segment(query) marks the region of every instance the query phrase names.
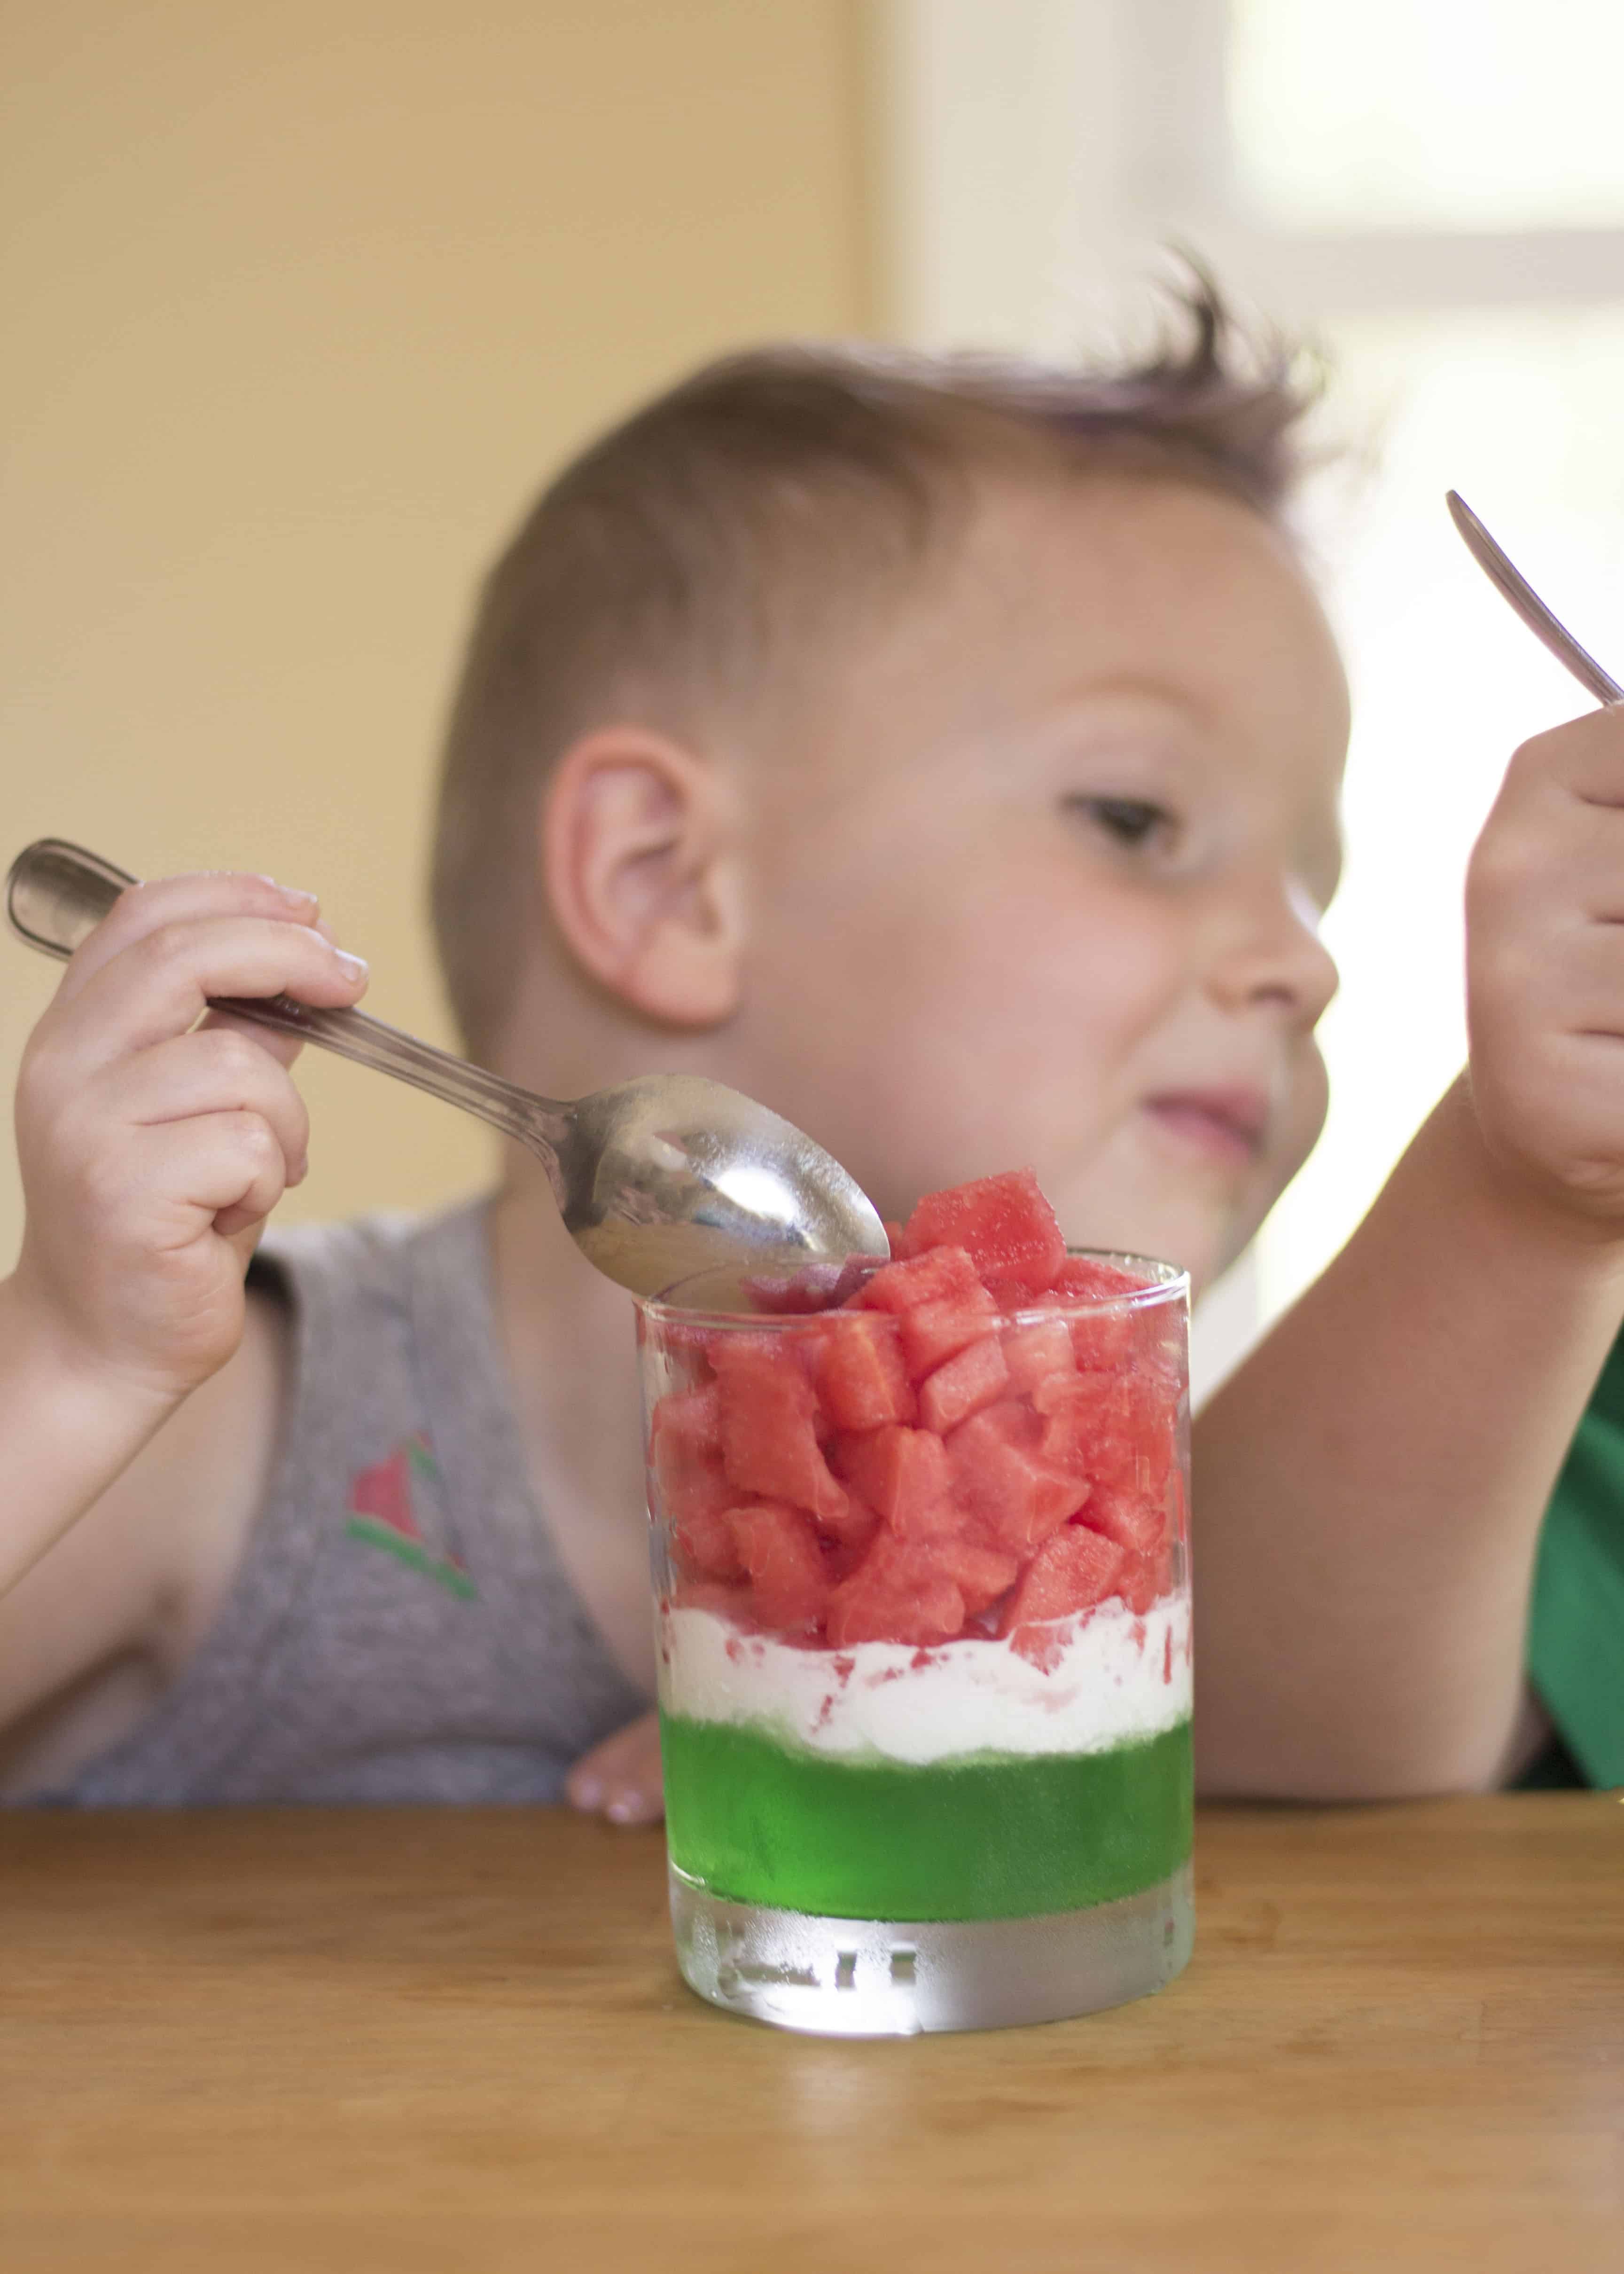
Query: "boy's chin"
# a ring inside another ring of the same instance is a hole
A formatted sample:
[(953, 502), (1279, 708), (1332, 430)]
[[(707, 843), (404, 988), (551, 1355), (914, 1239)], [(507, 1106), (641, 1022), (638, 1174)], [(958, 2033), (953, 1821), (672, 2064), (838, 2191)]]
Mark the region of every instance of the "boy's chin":
[(1160, 1223), (1147, 1220), (1140, 1230), (1114, 1240), (1083, 1243), (1116, 1248), (1173, 1264), (1189, 1274), (1192, 1307), (1238, 1261), (1261, 1226), (1262, 1215), (1249, 1207), (1204, 1218), (1181, 1209)]

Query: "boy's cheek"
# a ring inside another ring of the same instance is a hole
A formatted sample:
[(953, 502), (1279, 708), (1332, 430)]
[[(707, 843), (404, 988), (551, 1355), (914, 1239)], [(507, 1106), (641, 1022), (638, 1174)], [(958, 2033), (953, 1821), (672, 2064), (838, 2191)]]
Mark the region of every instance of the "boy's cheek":
[(1308, 1038), (1302, 1045), (1299, 1061), (1296, 1065), (1288, 1104), (1282, 1118), (1279, 1143), (1270, 1148), (1273, 1187), (1267, 1205), (1271, 1208), (1311, 1156), (1324, 1128), (1329, 1103), (1328, 1075), (1323, 1056), (1316, 1042)]

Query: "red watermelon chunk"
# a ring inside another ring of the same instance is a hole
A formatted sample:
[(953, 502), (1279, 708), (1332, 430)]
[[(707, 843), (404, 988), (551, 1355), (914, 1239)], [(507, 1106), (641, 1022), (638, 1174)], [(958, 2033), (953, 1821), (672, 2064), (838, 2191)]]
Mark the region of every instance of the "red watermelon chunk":
[(1084, 1528), (1069, 1525), (1041, 1547), (1018, 1582), (998, 1620), (999, 1637), (1012, 1637), (1017, 1650), (1043, 1664), (1056, 1638), (1042, 1629), (1094, 1607), (1115, 1591), (1126, 1558), (1119, 1545)]
[(929, 1548), (898, 1540), (883, 1530), (856, 1570), (834, 1591), (827, 1613), (826, 1635), (830, 1645), (840, 1649), (865, 1641), (884, 1641), (923, 1646), (945, 1641), (960, 1632), (966, 1615), (965, 1600), (958, 1585), (940, 1570)]
[(885, 1520), (898, 1537), (915, 1538), (960, 1526), (962, 1520), (948, 1503), (948, 1460), (941, 1440), (929, 1432), (893, 1425), (863, 1434), (838, 1439), (834, 1453), (841, 1473), (854, 1495)]
[(848, 1495), (848, 1511), (838, 1532), (825, 1534), (823, 1543), (824, 1568), (831, 1586), (848, 1577), (853, 1571), (881, 1530), (883, 1520), (879, 1514), (854, 1494)]
[[(1125, 1300), (1144, 1281), (1094, 1258), (1065, 1259), (1053, 1217), (1027, 1171), (927, 1197), (892, 1237), (892, 1262), (811, 1267), (788, 1281), (759, 1283), (756, 1300), (786, 1321), (772, 1330), (673, 1329), (689, 1382), (658, 1402), (650, 1431), (653, 1510), (669, 1522), (674, 1600), (708, 1605), (754, 1626), (843, 1648), (870, 1639), (923, 1647), (991, 1627), (1041, 1665), (1064, 1647), (1065, 1622), (1115, 1592), (1140, 1613), (1171, 1585), (1170, 1529), (1183, 1531), (1183, 1502), (1175, 1463), (1182, 1371), (1176, 1321)], [(1052, 1281), (1055, 1301), (1097, 1306), (1084, 1314), (1029, 1315)]]
[(909, 1218), (903, 1235), (912, 1254), (945, 1247), (965, 1249), (981, 1279), (1004, 1281), (1034, 1294), (1049, 1289), (1066, 1261), (1064, 1241), (1054, 1213), (1031, 1171), (1025, 1170), (977, 1180), (922, 1198)]
[(1164, 1552), (1148, 1555), (1125, 1555), (1117, 1588), (1128, 1608), (1136, 1616), (1143, 1616), (1171, 1585), (1170, 1564)]
[(799, 1509), (769, 1502), (733, 1510), (730, 1517), (741, 1562), (750, 1577), (752, 1615), (763, 1626), (775, 1630), (808, 1630), (819, 1625), (831, 1593), (816, 1535), (809, 1518)]
[(1004, 1329), (1002, 1341), (1011, 1391), (1016, 1395), (1029, 1395), (1040, 1382), (1056, 1375), (1075, 1374), (1076, 1363), (1069, 1326), (1064, 1318), (1052, 1317)]
[(677, 1521), (695, 1512), (714, 1511), (724, 1506), (731, 1495), (720, 1457), (720, 1393), (713, 1383), (703, 1389), (667, 1392), (654, 1407), (650, 1427), (650, 1459), (658, 1514)]
[(1166, 1532), (1166, 1510), (1160, 1497), (1101, 1483), (1094, 1487), (1077, 1520), (1121, 1545), (1132, 1556), (1149, 1556), (1161, 1547)]
[(680, 1568), (688, 1577), (731, 1582), (742, 1577), (744, 1568), (729, 1511), (725, 1505), (712, 1508), (694, 1507), (671, 1521), (671, 1545)]
[(920, 1389), (920, 1416), (927, 1428), (943, 1436), (974, 1412), (999, 1399), (1007, 1389), (1009, 1373), (999, 1338), (993, 1334), (971, 1344), (928, 1375)]
[(936, 1568), (960, 1589), (967, 1617), (974, 1618), (991, 1608), (1015, 1583), (1020, 1568), (1018, 1559), (965, 1536), (949, 1534), (933, 1545), (932, 1556)]
[(813, 1375), (818, 1396), (831, 1425), (838, 1431), (867, 1431), (891, 1423), (909, 1423), (915, 1418), (916, 1400), (903, 1364), (896, 1321), (881, 1314), (858, 1310), (829, 1318), (818, 1332), (814, 1347)]
[(815, 1423), (816, 1398), (799, 1352), (768, 1336), (729, 1333), (717, 1336), (710, 1351), (720, 1397), (720, 1435), (725, 1472), (734, 1487), (809, 1510), (831, 1531), (837, 1530), (847, 1515), (846, 1495), (831, 1473), (817, 1442)]
[(1006, 1400), (963, 1422), (946, 1442), (952, 1497), (974, 1517), (978, 1536), (997, 1549), (1024, 1557), (1085, 1504), (1089, 1487), (1087, 1480), (1058, 1471), (1041, 1451), (1042, 1426), (1025, 1404)]
[(1143, 1378), (1088, 1371), (1041, 1383), (1033, 1394), (1034, 1408), (1046, 1418), (1042, 1446), (1047, 1458), (1070, 1472), (1151, 1495), (1161, 1494), (1173, 1455), (1174, 1412), (1158, 1385)]
[(1114, 1266), (1090, 1257), (1068, 1258), (1051, 1291), (1055, 1296), (1112, 1307), (1072, 1316), (1069, 1323), (1078, 1367), (1109, 1371), (1123, 1369), (1132, 1363), (1145, 1334), (1139, 1314), (1119, 1299), (1142, 1290), (1147, 1283)]
[(980, 1281), (969, 1256), (961, 1250), (943, 1247), (881, 1269), (868, 1282), (861, 1299), (865, 1307), (884, 1310), (897, 1316), (903, 1355), (910, 1377), (916, 1382), (989, 1330), (997, 1318), (995, 1300)]
[(1055, 1297), (1100, 1302), (1109, 1301), (1143, 1291), (1148, 1283), (1117, 1266), (1094, 1256), (1067, 1257), (1052, 1283), (1050, 1291)]

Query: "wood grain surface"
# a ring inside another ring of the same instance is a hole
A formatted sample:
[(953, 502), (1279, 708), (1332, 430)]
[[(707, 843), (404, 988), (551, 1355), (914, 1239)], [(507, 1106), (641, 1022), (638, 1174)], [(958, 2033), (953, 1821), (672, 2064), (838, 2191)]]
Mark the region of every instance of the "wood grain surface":
[(1079, 2022), (990, 2034), (861, 2044), (795, 2037), (712, 2013), (681, 1988), (669, 1950), (660, 1841), (550, 1811), (268, 1811), (170, 1817), (12, 1817), (0, 1826), (0, 2263), (8, 2274), (102, 2268), (183, 2274), (464, 2274), (646, 2269), (652, 2274), (1069, 2274), (1075, 2269), (1212, 2274), (1462, 2268), (1620, 2274), (1624, 2266), (1624, 1806), (1607, 1796), (1538, 1795), (1362, 1810), (1208, 1811), (1200, 1827), (1199, 1951), (1190, 1973), (1159, 1999)]

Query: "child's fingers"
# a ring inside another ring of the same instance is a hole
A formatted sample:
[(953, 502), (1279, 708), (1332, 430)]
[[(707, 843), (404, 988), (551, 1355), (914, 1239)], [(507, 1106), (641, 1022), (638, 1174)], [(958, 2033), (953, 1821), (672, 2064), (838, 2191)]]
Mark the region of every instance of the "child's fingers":
[(234, 1111), (135, 1131), (117, 1157), (117, 1186), (103, 1169), (98, 1186), (99, 1214), (130, 1234), (132, 1244), (163, 1251), (184, 1247), (211, 1227), (228, 1238), (268, 1216), (282, 1197), (289, 1180), (282, 1147), (271, 1126), (256, 1112)]
[(278, 1140), (291, 1182), (298, 1182), (308, 1149), (310, 1121), (303, 1100), (286, 1070), (243, 1030), (206, 1027), (158, 1044), (118, 1065), (102, 1083), (92, 1086), (87, 1101), (98, 1113), (111, 1104), (118, 1120), (135, 1126), (156, 1126), (214, 1114), (241, 1111), (259, 1114)]
[(57, 993), (59, 1001), (70, 1001), (109, 961), (167, 924), (235, 915), (256, 915), (270, 920), (313, 925), (320, 922), (316, 896), (279, 885), (267, 877), (222, 870), (179, 876), (130, 886), (72, 957)]
[(570, 1803), (584, 1811), (603, 1813), (614, 1822), (627, 1826), (658, 1823), (664, 1813), (658, 1715), (651, 1712), (617, 1732), (575, 1762), (566, 1784)]
[(1519, 749), (1513, 761), (1511, 774), (1550, 778), (1587, 804), (1599, 809), (1624, 808), (1624, 705), (1616, 705), (1584, 714), (1530, 740)]
[[(229, 1012), (211, 1007), (197, 1031), (218, 1031), (237, 1033), (285, 1068), (291, 1068), (305, 1045), (297, 1035), (286, 1033)], [(322, 927), (325, 935), (331, 940), (331, 935)]]
[(40, 1030), (41, 1044), (81, 1079), (117, 1058), (184, 1033), (197, 1022), (214, 996), (267, 997), (282, 991), (318, 1007), (352, 1004), (365, 990), (366, 973), (363, 961), (335, 948), (306, 924), (256, 917), (236, 916), (163, 924), (101, 965), (53, 1020), (49, 1013)]

